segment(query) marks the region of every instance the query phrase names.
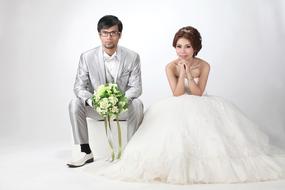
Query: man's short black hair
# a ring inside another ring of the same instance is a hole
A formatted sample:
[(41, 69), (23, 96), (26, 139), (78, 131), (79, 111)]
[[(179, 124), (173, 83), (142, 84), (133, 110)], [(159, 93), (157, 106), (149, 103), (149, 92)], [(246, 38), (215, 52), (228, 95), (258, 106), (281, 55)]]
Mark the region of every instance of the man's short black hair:
[(97, 27), (97, 31), (100, 33), (102, 29), (107, 29), (113, 26), (117, 25), (118, 27), (119, 32), (122, 32), (123, 26), (122, 22), (115, 16), (113, 15), (106, 15), (102, 17), (98, 22)]

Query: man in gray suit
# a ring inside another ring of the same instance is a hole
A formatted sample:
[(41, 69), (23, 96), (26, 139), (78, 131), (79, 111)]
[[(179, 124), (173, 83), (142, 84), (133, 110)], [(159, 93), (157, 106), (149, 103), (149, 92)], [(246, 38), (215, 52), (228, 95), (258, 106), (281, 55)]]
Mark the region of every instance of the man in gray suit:
[(89, 146), (88, 134), (86, 117), (90, 117), (96, 119), (101, 119), (98, 113), (93, 109), (91, 97), (93, 93), (100, 85), (108, 83), (116, 83), (120, 89), (124, 92), (129, 101), (128, 111), (127, 112), (126, 117), (128, 125), (127, 132), (128, 142), (138, 128), (143, 118), (143, 104), (138, 98), (142, 92), (142, 88), (140, 64), (140, 59), (138, 54), (128, 49), (117, 45), (122, 34), (123, 24), (116, 16), (110, 15), (106, 15), (99, 20), (97, 28), (102, 45), (81, 54), (74, 87), (74, 91), (76, 98), (71, 101), (69, 105), (69, 111), (73, 134), (74, 142), (76, 144), (80, 144), (81, 148), (81, 151), (78, 158), (74, 159), (67, 164), (70, 167), (79, 167), (94, 160), (94, 157)]

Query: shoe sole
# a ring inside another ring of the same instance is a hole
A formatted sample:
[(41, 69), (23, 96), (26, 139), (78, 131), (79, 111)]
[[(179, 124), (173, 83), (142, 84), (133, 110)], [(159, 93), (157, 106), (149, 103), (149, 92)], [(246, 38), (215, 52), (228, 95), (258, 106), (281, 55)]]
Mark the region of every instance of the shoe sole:
[(84, 166), (86, 164), (94, 162), (94, 158), (92, 158), (86, 161), (86, 162), (81, 165), (77, 165), (67, 164), (67, 166), (69, 166), (71, 168), (75, 168)]

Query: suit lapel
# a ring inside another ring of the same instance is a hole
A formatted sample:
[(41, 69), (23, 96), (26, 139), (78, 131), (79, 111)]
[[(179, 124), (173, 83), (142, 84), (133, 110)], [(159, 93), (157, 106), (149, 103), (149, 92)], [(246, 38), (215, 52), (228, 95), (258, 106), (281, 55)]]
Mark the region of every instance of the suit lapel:
[(105, 84), (106, 82), (106, 71), (104, 61), (103, 54), (102, 45), (99, 49), (98, 55), (99, 65), (99, 76), (100, 82), (101, 84)]
[(121, 50), (123, 49), (118, 46), (117, 53), (118, 53), (119, 61), (120, 62), (119, 65), (117, 77), (116, 81), (118, 81), (118, 80), (123, 72), (123, 71), (125, 56), (124, 52)]

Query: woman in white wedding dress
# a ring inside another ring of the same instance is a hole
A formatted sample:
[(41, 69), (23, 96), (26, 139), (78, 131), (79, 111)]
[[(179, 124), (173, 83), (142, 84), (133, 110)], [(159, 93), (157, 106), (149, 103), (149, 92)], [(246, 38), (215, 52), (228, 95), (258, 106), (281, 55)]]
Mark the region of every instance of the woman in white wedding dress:
[(139, 129), (127, 145), (122, 156), (121, 160), (98, 172), (99, 175), (103, 175), (117, 180), (148, 182), (161, 182), (177, 184), (210, 183), (230, 183), (263, 181), (284, 178), (285, 174), (285, 153), (271, 146), (266, 135), (261, 132), (256, 125), (252, 122), (234, 105), (223, 98), (205, 95), (205, 91), (210, 67), (205, 61), (196, 57), (201, 47), (201, 36), (195, 28), (189, 26), (180, 29), (175, 35), (173, 42), (178, 58), (167, 65), (166, 70), (169, 84), (174, 96), (160, 101), (151, 106), (146, 112), (142, 123)]

